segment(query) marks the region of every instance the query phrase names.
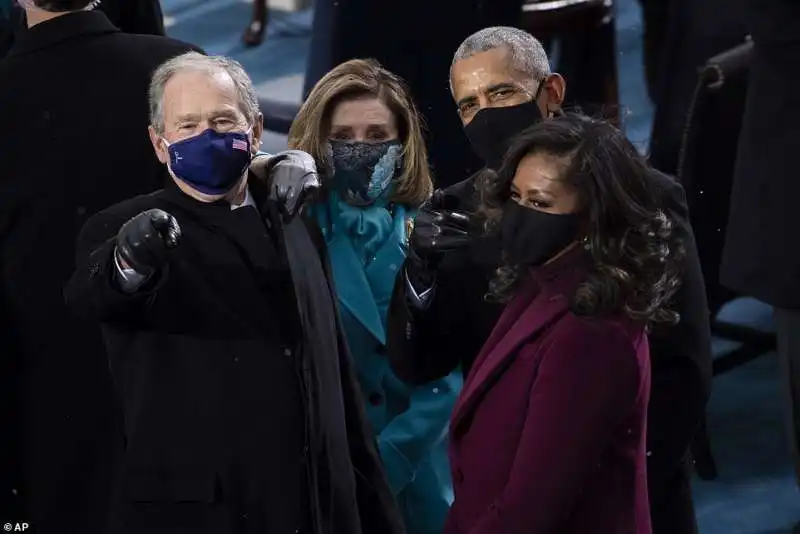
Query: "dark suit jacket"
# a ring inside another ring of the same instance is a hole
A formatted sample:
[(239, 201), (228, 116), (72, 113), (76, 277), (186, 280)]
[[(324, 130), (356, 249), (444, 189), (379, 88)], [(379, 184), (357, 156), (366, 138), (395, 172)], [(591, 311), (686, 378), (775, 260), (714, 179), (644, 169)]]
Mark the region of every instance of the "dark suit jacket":
[[(710, 388), (711, 364), (709, 321), (704, 284), (682, 188), (672, 178), (655, 172), (653, 178), (661, 191), (664, 204), (672, 212), (687, 252), (683, 275), (683, 285), (675, 297), (674, 307), (681, 315), (681, 322), (675, 327), (655, 330), (650, 337), (650, 351), (652, 363), (652, 390), (648, 416), (648, 475), (653, 517), (663, 518), (664, 527), (653, 526), (658, 532), (689, 532), (695, 520), (685, 467), (688, 445), (703, 412)], [(422, 314), (408, 307), (404, 280), (399, 280), (392, 301), (387, 334), (387, 349), (395, 371), (402, 379), (422, 383), (444, 375), (457, 366), (469, 369), (500, 315), (502, 307), (484, 301), (489, 281), (500, 262), (500, 242), (494, 236), (476, 238), (471, 248), (446, 257), (440, 268), (434, 295), (428, 309)], [(445, 203), (451, 209), (474, 211), (476, 206), (474, 177), (445, 190)]]
[(748, 2), (748, 21), (754, 42), (754, 54), (751, 65), (746, 108), (739, 144), (726, 243), (722, 260), (721, 281), (736, 291), (753, 296), (780, 308), (800, 309), (800, 249), (796, 245), (797, 220), (795, 199), (800, 197), (800, 185), (796, 155), (800, 150), (800, 139), (797, 129), (800, 118), (800, 72), (796, 69), (800, 58), (800, 4), (793, 0), (753, 0)]
[[(668, 11), (662, 14), (662, 22), (666, 27), (659, 46), (658, 63), (654, 72), (651, 70), (650, 78), (657, 78), (657, 84), (652, 91), (655, 106), (650, 143), (650, 162), (656, 169), (671, 175), (678, 174), (678, 163), (687, 115), (692, 104), (693, 94), (698, 81), (698, 70), (712, 57), (743, 43), (747, 32), (742, 7), (745, 0), (645, 0), (645, 10), (653, 10), (648, 4), (659, 4)], [(722, 132), (727, 126), (723, 117), (718, 126)], [(708, 221), (697, 220), (698, 225)], [(730, 110), (731, 115), (739, 112), (735, 110)]]
[[(164, 37), (165, 31), (162, 12), (159, 0), (105, 0), (98, 6), (97, 11), (105, 13), (111, 23), (125, 33), (159, 35)], [(0, 12), (0, 58), (4, 57), (13, 44), (15, 35), (27, 32), (25, 10), (13, 4), (7, 19)]]
[[(67, 304), (88, 320), (101, 321), (112, 374), (121, 396), (125, 417), (126, 448), (122, 468), (118, 533), (150, 532), (162, 524), (195, 525), (193, 532), (241, 533), (229, 518), (246, 513), (245, 525), (267, 532), (295, 531), (309, 512), (305, 454), (306, 434), (300, 374), (297, 315), (290, 312), (294, 306), (289, 272), (275, 237), (266, 232), (260, 215), (252, 206), (233, 210), (226, 201), (209, 204), (194, 201), (173, 185), (164, 190), (128, 200), (104, 210), (87, 221), (77, 243), (76, 270), (66, 289)], [(180, 246), (171, 253), (166, 274), (147, 289), (124, 295), (114, 283), (114, 236), (125, 222), (139, 213), (155, 207), (175, 215), (182, 230)], [(159, 513), (147, 509), (159, 506)]]
[(577, 285), (584, 279), (587, 259), (583, 248), (577, 247), (551, 264), (535, 269), (503, 313), (477, 359), (453, 411), (450, 435), (450, 456), (456, 496), (444, 534), (515, 534), (525, 532), (540, 534), (651, 534), (647, 494), (645, 427), (650, 385), (648, 345), (643, 326), (623, 316), (598, 319), (577, 317), (569, 311), (569, 301)]
[[(117, 520), (114, 533), (155, 533), (163, 524), (195, 533), (232, 534), (294, 532), (312, 534), (404, 532), (368, 426), (348, 355), (337, 349), (336, 307), (312, 240), (303, 270), (316, 260), (323, 295), (305, 294), (295, 301), (294, 280), (283, 246), (282, 224), (263, 187), (250, 186), (257, 205), (232, 210), (228, 202), (203, 203), (190, 198), (171, 183), (162, 191), (125, 201), (99, 213), (87, 222), (77, 244), (76, 270), (66, 290), (67, 301), (79, 314), (102, 323), (112, 371), (125, 411), (127, 445), (123, 463)], [(127, 219), (154, 207), (175, 215), (183, 232), (178, 247), (169, 252), (169, 264), (161, 276), (133, 294), (119, 292), (114, 281), (114, 236)], [(321, 353), (307, 325), (319, 327), (325, 315), (333, 329), (333, 340)], [(327, 310), (316, 303), (302, 313), (315, 316), (313, 323), (301, 322), (297, 303), (315, 299), (326, 296)], [(334, 428), (326, 409), (337, 402), (343, 408)], [(344, 465), (331, 465), (328, 459), (340, 459)], [(320, 368), (335, 360), (338, 366)]]
[[(15, 444), (17, 451), (2, 455), (0, 500), (6, 501), (17, 489), (17, 506), (27, 500), (30, 508), (15, 515), (29, 518), (39, 533), (62, 533), (66, 523), (77, 532), (103, 532), (108, 494), (107, 465), (111, 464), (112, 438), (120, 430), (112, 424), (114, 405), (107, 363), (97, 328), (69, 317), (63, 304), (62, 289), (74, 268), (74, 244), (79, 230), (89, 216), (112, 203), (159, 188), (165, 176), (147, 137), (148, 114), (147, 89), (153, 69), (166, 60), (194, 48), (190, 45), (162, 37), (123, 35), (99, 11), (65, 15), (38, 25), (20, 36), (9, 56), (0, 62), (0, 112), (2, 133), (0, 147), (0, 325), (2, 412), (0, 423), (8, 444)], [(6, 478), (17, 469), (24, 480)], [(16, 503), (1, 502), (2, 510)]]

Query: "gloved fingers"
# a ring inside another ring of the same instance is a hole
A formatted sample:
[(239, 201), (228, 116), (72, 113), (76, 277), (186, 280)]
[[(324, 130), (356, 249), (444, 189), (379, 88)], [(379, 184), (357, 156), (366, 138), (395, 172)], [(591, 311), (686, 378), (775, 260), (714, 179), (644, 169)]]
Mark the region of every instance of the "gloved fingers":
[(456, 235), (440, 235), (433, 238), (430, 243), (430, 249), (435, 251), (446, 252), (461, 249), (469, 245), (470, 241), (468, 237)]
[(466, 229), (470, 227), (472, 219), (471, 215), (467, 212), (450, 210), (422, 210), (417, 216), (415, 220), (415, 227), (430, 224), (436, 224), (457, 227)]
[(469, 232), (460, 228), (436, 224), (433, 224), (415, 228), (413, 237), (416, 239), (427, 239), (429, 240), (435, 237), (445, 236), (466, 238), (469, 236)]
[(294, 189), (290, 182), (282, 180), (274, 180), (271, 187), (270, 196), (270, 200), (272, 200), (281, 215), (285, 220), (290, 217), (290, 211), (293, 209)]
[(181, 233), (180, 227), (176, 219), (171, 215), (161, 210), (155, 210), (150, 216), (150, 225), (160, 236), (167, 248), (172, 248), (177, 246)]
[(426, 211), (451, 210), (457, 210), (461, 203), (459, 198), (440, 189), (436, 189), (429, 199), (421, 206), (420, 211)]
[(472, 219), (470, 215), (464, 212), (456, 211), (441, 211), (437, 221), (439, 225), (461, 230), (468, 231), (472, 225)]
[(437, 189), (433, 193), (422, 205), (420, 208), (420, 213), (433, 211), (438, 210), (443, 208), (443, 203), (444, 195), (442, 190)]
[(298, 196), (296, 186), (289, 186), (284, 190), (284, 194), (279, 202), (278, 206), (285, 220), (288, 221), (296, 215), (297, 211), (298, 201), (297, 202)]
[(299, 210), (321, 187), (321, 183), (318, 174), (315, 172), (309, 172), (304, 175), (300, 181), (300, 186), (297, 192), (295, 202), (295, 212)]
[(248, 171), (261, 181), (268, 180), (270, 170), (274, 164), (270, 162), (274, 157), (266, 154), (258, 154), (252, 158)]
[[(318, 175), (314, 172), (307, 172), (297, 167), (287, 168), (288, 174), (283, 177), (274, 181), (272, 189), (272, 199), (284, 216), (290, 218), (295, 216), (310, 196), (320, 188), (321, 184)], [(299, 172), (305, 173), (298, 177)]]

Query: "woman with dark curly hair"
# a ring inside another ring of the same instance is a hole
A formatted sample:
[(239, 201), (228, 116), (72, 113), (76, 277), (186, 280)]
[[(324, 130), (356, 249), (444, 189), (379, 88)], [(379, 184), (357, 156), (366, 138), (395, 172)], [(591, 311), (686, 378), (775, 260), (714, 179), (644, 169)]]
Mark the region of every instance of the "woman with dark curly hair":
[(647, 332), (656, 323), (676, 323), (680, 318), (667, 307), (679, 284), (683, 244), (673, 232), (672, 216), (659, 204), (651, 170), (623, 133), (606, 123), (573, 114), (536, 124), (517, 138), (497, 175), (486, 176), (482, 193), (486, 229), (500, 234), (506, 265), (499, 269), (487, 296), (508, 304), (470, 372), (452, 416), (450, 453), (455, 495), (445, 534), (650, 534), (646, 471), (645, 429), (650, 380)]

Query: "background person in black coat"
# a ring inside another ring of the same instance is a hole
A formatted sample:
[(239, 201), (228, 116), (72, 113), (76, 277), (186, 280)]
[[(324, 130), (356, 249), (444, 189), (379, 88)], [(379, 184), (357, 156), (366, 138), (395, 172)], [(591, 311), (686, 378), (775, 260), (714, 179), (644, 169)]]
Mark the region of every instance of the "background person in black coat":
[[(501, 263), (500, 244), (496, 236), (485, 236), (465, 222), (465, 216), (476, 212), (479, 174), (435, 194), (430, 207), (416, 218), (406, 269), (408, 281), (401, 279), (396, 286), (389, 318), (388, 352), (399, 377), (419, 384), (444, 375), (460, 364), (466, 373), (495, 324), (502, 307), (483, 300), (492, 274)], [(672, 179), (653, 170), (653, 179), (663, 195), (664, 205), (680, 223), (679, 232), (686, 248), (682, 286), (673, 304), (681, 316), (680, 324), (667, 330), (655, 330), (651, 335), (652, 386), (648, 417), (648, 483), (654, 534), (684, 534), (696, 531), (687, 462), (688, 447), (708, 398), (711, 376), (710, 332), (704, 285), (682, 188)], [(558, 111), (566, 92), (563, 78), (550, 72), (546, 54), (540, 44), (526, 32), (512, 28), (489, 28), (469, 37), (456, 53), (451, 74), (455, 98), (467, 135), (489, 168), (496, 168), (511, 138), (529, 125)]]
[(0, 456), (0, 509), (32, 524), (37, 533), (104, 532), (109, 488), (109, 465), (121, 435), (105, 354), (97, 328), (73, 319), (63, 304), (63, 286), (74, 269), (73, 243), (86, 219), (109, 204), (160, 188), (165, 175), (145, 135), (148, 123), (147, 88), (152, 73), (160, 63), (195, 47), (164, 37), (127, 35), (119, 32), (101, 11), (80, 11), (90, 0), (34, 0), (26, 7), (30, 29), (21, 34), (9, 56), (0, 61), (0, 114), (2, 118), (0, 152), (0, 349), (2, 356), (0, 414), (4, 445), (11, 449)]
[[(113, 25), (126, 33), (159, 35), (164, 36), (165, 32), (162, 9), (159, 0), (100, 0), (100, 2), (91, 2), (86, 5), (88, 10), (95, 9), (105, 13)], [(18, 6), (15, 0), (6, 0), (12, 3), (7, 13), (0, 9), (0, 58), (4, 57), (11, 48), (16, 34), (26, 29), (25, 11)]]
[(102, 11), (107, 15), (110, 21), (122, 31), (126, 33), (158, 35), (165, 36), (165, 30), (162, 9), (159, 0), (101, 0), (95, 9)]
[(796, 464), (797, 477), (800, 481), (800, 251), (798, 235), (800, 228), (796, 213), (796, 202), (800, 195), (800, 184), (797, 155), (800, 151), (800, 70), (800, 4), (794, 0), (750, 0), (747, 5), (747, 18), (754, 43), (745, 114), (739, 142), (736, 169), (731, 199), (729, 220), (720, 276), (722, 283), (742, 294), (753, 296), (775, 307), (775, 322), (784, 382), (789, 398), (787, 427)]

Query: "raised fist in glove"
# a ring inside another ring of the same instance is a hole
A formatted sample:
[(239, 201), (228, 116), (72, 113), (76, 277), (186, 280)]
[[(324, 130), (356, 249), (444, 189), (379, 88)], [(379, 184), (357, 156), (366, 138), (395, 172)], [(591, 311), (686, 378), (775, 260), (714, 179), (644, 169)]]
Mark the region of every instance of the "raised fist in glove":
[(468, 213), (450, 210), (438, 210), (422, 209), (414, 220), (414, 227), (409, 239), (409, 258), (415, 263), (415, 267), (428, 271), (435, 270), (445, 254), (449, 252), (467, 247), (471, 243), (470, 235), (471, 219)]
[(116, 252), (124, 267), (132, 269), (142, 275), (149, 276), (161, 270), (167, 264), (167, 250), (176, 247), (182, 234), (178, 222), (171, 214), (159, 209), (151, 209), (137, 215), (122, 226), (117, 234), (116, 243)]
[(321, 181), (317, 173), (316, 164), (313, 157), (305, 152), (297, 150), (287, 150), (274, 155), (257, 155), (251, 164), (250, 171), (260, 178), (267, 180), (270, 185), (270, 198), (276, 205), (285, 218), (290, 219), (298, 213), (310, 195), (318, 190), (321, 186)]

